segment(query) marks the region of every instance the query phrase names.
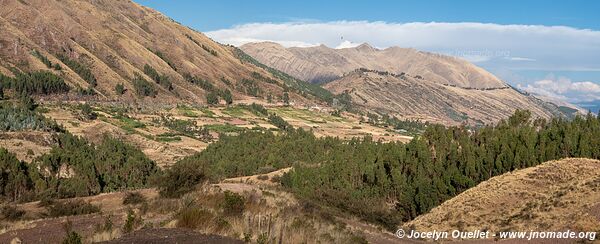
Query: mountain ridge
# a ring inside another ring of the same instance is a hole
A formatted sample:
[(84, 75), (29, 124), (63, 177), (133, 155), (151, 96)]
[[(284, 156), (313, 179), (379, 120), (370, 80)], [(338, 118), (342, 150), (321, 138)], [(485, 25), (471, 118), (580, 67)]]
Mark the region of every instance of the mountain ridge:
[[(16, 76), (15, 72), (30, 72), (40, 70), (51, 72), (61, 77), (73, 88), (92, 89), (100, 98), (130, 101), (149, 100), (135, 94), (135, 78), (139, 76), (149, 81), (158, 92), (156, 98), (166, 103), (188, 102), (205, 103), (210, 89), (231, 90), (236, 97), (259, 97), (264, 98), (268, 95), (282, 98), (286, 86), (291, 86), (266, 70), (251, 63), (242, 61), (236, 47), (217, 43), (201, 33), (184, 26), (156, 11), (130, 1), (117, 1), (103, 0), (87, 2), (83, 1), (0, 0), (0, 26), (5, 34), (0, 37), (0, 73), (9, 76)], [(291, 90), (290, 99), (302, 103), (312, 104), (321, 102), (307, 91)], [(97, 85), (91, 85), (67, 63), (66, 59), (88, 69), (97, 81)], [(32, 52), (37, 52), (52, 64), (58, 64), (62, 69), (56, 70), (43, 64)], [(121, 83), (125, 89), (124, 95), (117, 94), (114, 87)], [(213, 84), (209, 90), (196, 83), (201, 82)], [(151, 77), (147, 71), (146, 64), (154, 70), (155, 77)], [(196, 79), (191, 83), (188, 74)], [(168, 84), (162, 86), (162, 81)]]
[(322, 45), (314, 47), (294, 47), (286, 48), (277, 43), (269, 42), (243, 44), (240, 48), (261, 62), (305, 81), (316, 82), (330, 81), (341, 77), (346, 73), (359, 68), (363, 68), (398, 73), (404, 72), (419, 75), (429, 80), (442, 84), (449, 84), (463, 87), (482, 88), (495, 88), (507, 86), (504, 82), (485, 70), (459, 58), (420, 51), (410, 48), (390, 47), (383, 49), (377, 49), (366, 43), (360, 45), (356, 47), (336, 49)]

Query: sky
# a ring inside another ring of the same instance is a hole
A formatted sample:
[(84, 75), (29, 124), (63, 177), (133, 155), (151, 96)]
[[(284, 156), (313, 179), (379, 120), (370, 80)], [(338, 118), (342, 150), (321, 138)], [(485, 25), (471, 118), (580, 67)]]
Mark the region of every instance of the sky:
[(250, 1), (232, 0), (210, 1), (178, 0), (134, 0), (139, 3), (157, 10), (177, 21), (204, 33), (218, 42), (237, 45), (255, 41), (274, 41), (286, 46), (311, 46), (323, 44), (333, 48), (353, 47), (365, 42), (382, 49), (392, 46), (399, 46), (460, 57), (486, 69), (510, 84), (523, 90), (585, 106), (600, 101), (600, 1), (476, 1), (472, 0), (454, 1), (322, 1)]

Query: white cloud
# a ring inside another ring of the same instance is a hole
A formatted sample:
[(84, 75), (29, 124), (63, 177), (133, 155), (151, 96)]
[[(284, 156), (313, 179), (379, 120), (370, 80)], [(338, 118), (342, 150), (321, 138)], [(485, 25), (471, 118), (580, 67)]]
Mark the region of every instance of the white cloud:
[(536, 61), (536, 59), (521, 57), (508, 57), (506, 58), (512, 61)]
[(346, 40), (345, 40), (335, 47), (335, 49), (350, 48), (356, 47), (360, 45), (360, 43), (354, 43), (350, 41)]
[(564, 77), (556, 79), (551, 78), (537, 81), (526, 85), (518, 84), (517, 87), (528, 92), (548, 97), (569, 101), (575, 103), (587, 102), (596, 100), (600, 100), (600, 85), (589, 81), (574, 82), (569, 79)]

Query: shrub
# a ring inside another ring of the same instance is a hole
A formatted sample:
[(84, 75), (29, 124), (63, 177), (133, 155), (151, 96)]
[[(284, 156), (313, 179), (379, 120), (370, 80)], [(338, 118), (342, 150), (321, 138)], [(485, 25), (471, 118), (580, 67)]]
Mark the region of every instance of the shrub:
[(253, 103), (249, 106), (249, 107), (251, 111), (257, 115), (262, 116), (268, 116), (268, 110), (263, 106), (259, 104)]
[(158, 93), (151, 83), (150, 83), (138, 74), (136, 74), (134, 79), (132, 81), (137, 94), (140, 96), (148, 96), (155, 97)]
[(4, 104), (0, 104), (0, 131), (19, 131), (28, 130), (51, 131), (62, 131), (62, 128), (54, 121), (46, 118), (38, 112), (32, 110), (32, 100), (24, 98), (25, 105), (17, 106), (6, 103)]
[(52, 63), (47, 57), (42, 54), (37, 50), (34, 50), (30, 53), (32, 53), (32, 55), (39, 59), (39, 60), (47, 66), (47, 68), (52, 68)]
[(2, 220), (13, 221), (19, 220), (20, 219), (25, 215), (25, 211), (20, 209), (13, 205), (8, 205), (8, 204), (3, 206), (0, 210), (2, 215)]
[(245, 208), (245, 201), (244, 197), (236, 193), (228, 191), (224, 191), (224, 199), (222, 205), (223, 210), (225, 215), (234, 216), (238, 216), (242, 215)]
[(147, 201), (146, 197), (141, 194), (142, 193), (136, 192), (127, 192), (123, 199), (123, 204), (126, 205), (134, 205), (144, 203)]
[(142, 222), (141, 218), (138, 217), (132, 209), (128, 209), (128, 211), (125, 223), (124, 222), (123, 231), (124, 233), (128, 233), (132, 231), (136, 228), (142, 224)]
[(175, 65), (161, 52), (157, 50), (158, 51), (154, 51), (152, 52), (168, 64), (173, 70), (177, 71), (177, 69)]
[(62, 244), (81, 244), (82, 242), (82, 237), (76, 232), (72, 230), (72, 222), (69, 220), (67, 220), (67, 222), (63, 224), (63, 229), (64, 229), (66, 233), (66, 236), (63, 240)]
[[(160, 124), (170, 129), (179, 133), (178, 135), (183, 135), (194, 138), (199, 139), (206, 142), (212, 140), (212, 136), (209, 131), (206, 127), (198, 126), (195, 120), (185, 120), (177, 119), (167, 116), (161, 116), (160, 119), (153, 119), (154, 123)], [(175, 134), (171, 134), (170, 136), (175, 136)], [(163, 135), (163, 137), (170, 135)]]
[(194, 206), (190, 206), (183, 209), (178, 213), (176, 217), (177, 221), (177, 227), (195, 229), (213, 222), (214, 216), (211, 212), (205, 209)]
[(70, 231), (62, 242), (62, 244), (82, 244), (82, 238), (78, 233), (74, 231)]
[(160, 194), (165, 197), (174, 198), (179, 197), (188, 192), (192, 190), (200, 183), (205, 182), (208, 178), (205, 172), (205, 169), (200, 165), (192, 163), (177, 163), (170, 168), (164, 174), (159, 181), (158, 186), (160, 190)]
[(87, 119), (91, 120), (95, 120), (97, 117), (98, 116), (97, 113), (95, 113), (90, 105), (86, 103), (85, 103), (80, 106), (81, 108), (82, 115)]
[(183, 75), (186, 80), (187, 81), (194, 84), (199, 86), (204, 90), (209, 92), (217, 90), (213, 84), (206, 80), (193, 76), (188, 73), (187, 73)]
[(65, 201), (54, 201), (54, 203), (47, 207), (46, 206), (48, 216), (53, 217), (68, 216), (77, 215), (90, 214), (100, 212), (100, 207), (84, 201), (82, 200), (69, 200)]
[(168, 90), (173, 90), (173, 87), (171, 82), (168, 76), (162, 75), (157, 72), (153, 67), (147, 64), (144, 67), (144, 73), (154, 80), (154, 81), (162, 86)]
[(221, 93), (221, 97), (223, 98), (227, 105), (229, 105), (233, 103), (233, 96), (230, 90), (226, 89), (224, 89)]
[(293, 126), (289, 124), (289, 123), (279, 116), (275, 114), (271, 114), (268, 119), (269, 119), (269, 122), (281, 130), (286, 131), (288, 131), (293, 130)]
[(97, 94), (93, 87), (91, 85), (86, 88), (83, 88), (79, 87), (78, 90), (78, 94), (82, 96), (92, 96)]
[(119, 95), (123, 95), (125, 92), (125, 88), (123, 84), (120, 83), (116, 85), (115, 88), (115, 92)]
[(215, 105), (219, 103), (219, 98), (217, 93), (212, 91), (206, 95), (207, 103), (210, 105)]

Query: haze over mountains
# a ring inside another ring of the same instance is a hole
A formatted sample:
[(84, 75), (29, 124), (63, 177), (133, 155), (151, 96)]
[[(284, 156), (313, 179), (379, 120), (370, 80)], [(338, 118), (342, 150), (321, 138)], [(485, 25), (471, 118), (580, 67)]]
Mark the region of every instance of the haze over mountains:
[(557, 115), (571, 115), (575, 110), (558, 109), (564, 106), (549, 103), (514, 89), (490, 73), (462, 59), (410, 49), (395, 47), (379, 50), (365, 43), (353, 48), (332, 49), (323, 45), (315, 47), (302, 48), (298, 47), (287, 48), (271, 42), (245, 44), (240, 48), (261, 62), (303, 80), (311, 82), (328, 82), (323, 86), (335, 94), (349, 93), (355, 104), (369, 110), (388, 113), (407, 118), (460, 123), (464, 122), (478, 124), (495, 122), (510, 115), (516, 109), (524, 109), (531, 110), (535, 116), (546, 118)]

